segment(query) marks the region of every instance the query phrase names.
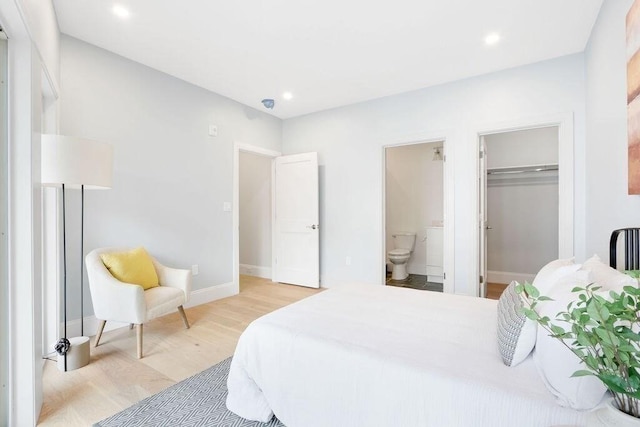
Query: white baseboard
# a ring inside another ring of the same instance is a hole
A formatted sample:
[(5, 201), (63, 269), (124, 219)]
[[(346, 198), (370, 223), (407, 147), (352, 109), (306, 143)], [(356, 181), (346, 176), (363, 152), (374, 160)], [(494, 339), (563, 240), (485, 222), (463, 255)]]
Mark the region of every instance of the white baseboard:
[(211, 286), (209, 287), (197, 290), (191, 292), (191, 296), (189, 302), (184, 305), (185, 308), (189, 308), (204, 304), (213, 301), (235, 295), (238, 293), (234, 286), (233, 282), (229, 282), (224, 284)]
[(519, 283), (523, 283), (526, 281), (532, 283), (535, 276), (534, 274), (519, 273), (510, 272), (494, 271), (487, 271), (487, 281), (491, 283), (501, 283), (508, 284), (512, 281), (518, 281)]
[(444, 282), (444, 278), (443, 276), (427, 275), (427, 282), (438, 283), (442, 283)]
[(407, 265), (407, 271), (409, 274), (420, 275), (426, 275), (426, 272), (427, 268), (426, 264), (416, 263), (409, 262)]
[(272, 277), (271, 267), (258, 266), (245, 264), (239, 264), (239, 273), (245, 275), (269, 279), (273, 278)]
[[(237, 294), (233, 282), (212, 286), (202, 289), (192, 291), (190, 299), (188, 303), (184, 304), (184, 308), (190, 308)], [(84, 317), (84, 336), (95, 336), (99, 323), (94, 315)], [(81, 324), (80, 319), (76, 319), (67, 322), (67, 337), (81, 336)], [(124, 327), (128, 327), (128, 324), (114, 321), (108, 321), (105, 326), (104, 332), (109, 331)], [(45, 349), (45, 353), (52, 351), (55, 343), (51, 343), (50, 348)], [(64, 331), (64, 325), (60, 324), (60, 332)]]

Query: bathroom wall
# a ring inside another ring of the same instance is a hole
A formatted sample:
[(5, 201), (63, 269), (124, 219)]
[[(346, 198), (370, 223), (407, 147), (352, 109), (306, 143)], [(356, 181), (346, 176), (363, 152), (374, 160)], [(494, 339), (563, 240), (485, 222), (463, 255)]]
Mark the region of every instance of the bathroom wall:
[[(487, 231), (487, 264), (489, 282), (508, 283), (512, 280), (532, 280), (538, 270), (548, 262), (558, 257), (558, 172), (534, 172), (530, 173), (507, 175), (489, 175), (487, 183), (487, 213), (488, 225), (493, 228)], [(546, 164), (558, 164), (558, 127), (550, 127), (490, 135), (485, 137), (487, 149), (487, 165), (489, 169), (494, 168)]]
[(443, 219), (443, 160), (433, 161), (435, 147), (442, 147), (442, 142), (427, 143), (386, 148), (386, 218), (386, 252), (394, 248), (392, 234), (398, 231), (417, 232), (415, 249), (407, 266), (407, 270), (411, 274), (426, 275), (426, 245), (425, 238), (427, 226), (439, 224)]
[(271, 278), (272, 259), (271, 258), (272, 240), (271, 217), (272, 213), (271, 204), (271, 169), (272, 159), (270, 158), (246, 152), (240, 151), (239, 156), (239, 253), (240, 273), (260, 277)]

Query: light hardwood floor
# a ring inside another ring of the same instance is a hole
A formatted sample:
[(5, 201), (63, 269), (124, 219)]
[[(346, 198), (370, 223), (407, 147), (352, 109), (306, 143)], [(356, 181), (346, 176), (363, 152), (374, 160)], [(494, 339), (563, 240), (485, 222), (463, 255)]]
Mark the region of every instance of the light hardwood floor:
[(144, 325), (144, 358), (136, 359), (136, 331), (125, 328), (103, 333), (99, 347), (91, 349), (91, 363), (81, 369), (65, 373), (59, 371), (54, 361), (46, 361), (43, 380), (44, 402), (38, 426), (89, 426), (132, 405), (142, 399), (158, 392), (231, 356), (240, 335), (251, 321), (265, 314), (318, 292), (319, 290), (289, 285), (275, 284), (268, 280), (245, 276), (241, 276), (241, 294), (185, 310), (192, 328), (185, 330), (178, 312), (152, 321)]
[[(178, 312), (144, 324), (144, 359), (136, 359), (136, 331), (124, 328), (104, 333), (99, 347), (91, 349), (91, 363), (81, 369), (65, 373), (59, 371), (54, 361), (46, 361), (43, 380), (44, 392), (44, 402), (38, 426), (88, 426), (120, 411), (151, 395), (156, 393), (231, 356), (240, 335), (251, 321), (265, 314), (319, 292), (315, 289), (273, 283), (269, 280), (241, 275), (241, 293), (237, 295), (185, 310), (192, 328), (185, 330)], [(488, 298), (497, 299), (506, 285), (488, 284)]]
[(498, 300), (504, 290), (508, 285), (507, 284), (493, 283), (487, 283), (487, 298), (489, 299), (493, 299)]

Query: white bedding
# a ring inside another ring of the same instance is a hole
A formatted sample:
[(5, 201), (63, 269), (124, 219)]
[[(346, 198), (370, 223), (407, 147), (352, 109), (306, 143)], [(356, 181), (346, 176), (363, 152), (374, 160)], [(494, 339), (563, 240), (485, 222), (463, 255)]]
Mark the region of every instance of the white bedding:
[(500, 427), (537, 427), (559, 425), (584, 425), (587, 414), (558, 406), (543, 384), (530, 357), (516, 367), (503, 366), (496, 344), (496, 301), (391, 287), (353, 285), (326, 291), (266, 315), (252, 323), (240, 338), (229, 372), (227, 407), (240, 416), (251, 420), (268, 421), (274, 413), (288, 427), (367, 426)]

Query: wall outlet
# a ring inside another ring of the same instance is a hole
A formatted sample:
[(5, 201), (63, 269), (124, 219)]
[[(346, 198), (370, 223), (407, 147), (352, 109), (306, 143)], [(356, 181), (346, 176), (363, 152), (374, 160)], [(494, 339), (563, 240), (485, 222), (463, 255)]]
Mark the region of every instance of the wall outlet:
[(191, 269), (193, 277), (199, 274), (199, 266), (197, 265), (192, 265)]
[(231, 202), (224, 202), (223, 205), (223, 211), (228, 212), (230, 212), (232, 210), (231, 207)]
[(349, 266), (351, 265), (351, 257), (349, 256), (347, 256), (345, 262), (346, 265)]

